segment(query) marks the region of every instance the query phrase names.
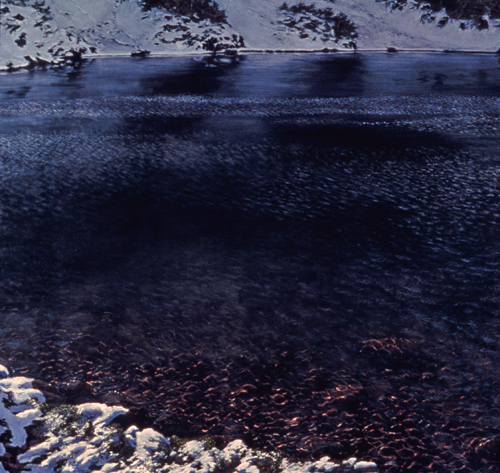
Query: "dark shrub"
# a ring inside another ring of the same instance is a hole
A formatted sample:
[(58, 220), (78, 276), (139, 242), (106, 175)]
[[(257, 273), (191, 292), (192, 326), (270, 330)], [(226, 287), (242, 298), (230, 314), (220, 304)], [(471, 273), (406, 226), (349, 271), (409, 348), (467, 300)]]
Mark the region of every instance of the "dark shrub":
[[(344, 13), (335, 14), (331, 8), (318, 8), (313, 4), (305, 4), (301, 2), (295, 6), (290, 6), (285, 2), (278, 9), (288, 17), (282, 23), (289, 28), (296, 29), (299, 33), (300, 38), (307, 38), (313, 32), (322, 35), (322, 39), (325, 41), (333, 40), (336, 44), (340, 41), (345, 41), (344, 46), (355, 49), (356, 45), (355, 41), (358, 37), (356, 26)], [(309, 32), (303, 31), (308, 29)]]
[(141, 3), (144, 10), (148, 11), (154, 8), (164, 9), (170, 12), (188, 16), (195, 20), (201, 20), (208, 19), (217, 23), (222, 23), (227, 21), (225, 12), (219, 9), (218, 5), (212, 0), (142, 0)]
[[(486, 29), (485, 22), (482, 17), (488, 13), (491, 19), (500, 19), (500, 2), (497, 0), (417, 0), (417, 4), (423, 9), (433, 12), (438, 12), (444, 9), (451, 19), (464, 20), (474, 20), (474, 22), (479, 29)], [(401, 10), (408, 5), (408, 0), (377, 0), (383, 1), (393, 9), (397, 9)]]

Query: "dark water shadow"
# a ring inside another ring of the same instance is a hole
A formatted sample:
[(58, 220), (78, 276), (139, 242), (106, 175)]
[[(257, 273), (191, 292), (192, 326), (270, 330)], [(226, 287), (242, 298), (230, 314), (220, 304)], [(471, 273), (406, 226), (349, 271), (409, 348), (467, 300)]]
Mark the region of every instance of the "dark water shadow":
[(13, 97), (17, 99), (23, 99), (27, 96), (31, 89), (31, 87), (27, 85), (23, 85), (25, 86), (22, 86), (18, 89), (9, 88), (9, 89), (3, 92), (5, 97), (8, 98)]
[(316, 73), (307, 78), (309, 84), (311, 96), (326, 97), (362, 96), (366, 89), (366, 81), (369, 80), (369, 74), (364, 60), (361, 55), (354, 55), (346, 57), (331, 57), (318, 59), (312, 62), (312, 66), (317, 69)]
[(127, 117), (123, 118), (117, 123), (117, 127), (121, 133), (125, 136), (129, 134), (133, 134), (134, 138), (146, 141), (153, 139), (161, 139), (161, 135), (191, 135), (199, 128), (199, 124), (204, 118), (188, 117), (169, 117), (163, 116), (161, 117), (139, 118)]
[(300, 126), (290, 123), (269, 124), (269, 136), (280, 142), (289, 142), (300, 143), (307, 146), (330, 147), (334, 146), (358, 149), (387, 150), (405, 150), (442, 147), (455, 148), (459, 146), (458, 142), (437, 132), (413, 130), (407, 127), (375, 124), (359, 124), (353, 119), (351, 123), (311, 124)]
[(207, 57), (197, 61), (193, 60), (188, 63), (183, 69), (170, 73), (166, 69), (164, 72), (152, 74), (141, 78), (139, 82), (141, 94), (146, 95), (166, 95), (189, 94), (202, 95), (211, 94), (220, 90), (224, 84), (224, 77), (239, 67), (244, 58), (240, 58), (228, 59), (227, 62), (216, 62), (215, 58), (211, 57)]

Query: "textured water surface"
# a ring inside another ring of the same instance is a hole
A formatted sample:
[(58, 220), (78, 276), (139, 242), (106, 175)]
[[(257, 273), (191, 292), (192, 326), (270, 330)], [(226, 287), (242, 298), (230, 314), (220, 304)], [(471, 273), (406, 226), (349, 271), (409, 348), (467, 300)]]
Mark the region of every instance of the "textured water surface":
[[(143, 407), (141, 420), (169, 435), (240, 437), (253, 444), (304, 456), (344, 458), (353, 454), (376, 461), (383, 471), (497, 471), (498, 401), (499, 322), (500, 114), (495, 57), (460, 57), (461, 73), (456, 72), (458, 57), (422, 55), (414, 59), (355, 55), (351, 58), (303, 57), (293, 60), (260, 56), (213, 68), (191, 59), (144, 62), (95, 62), (78, 71), (0, 77), (0, 255), (1, 265), (0, 300), (3, 361), (19, 371), (45, 380), (55, 399), (96, 399)], [(262, 80), (262, 70), (269, 70), (268, 84)]]

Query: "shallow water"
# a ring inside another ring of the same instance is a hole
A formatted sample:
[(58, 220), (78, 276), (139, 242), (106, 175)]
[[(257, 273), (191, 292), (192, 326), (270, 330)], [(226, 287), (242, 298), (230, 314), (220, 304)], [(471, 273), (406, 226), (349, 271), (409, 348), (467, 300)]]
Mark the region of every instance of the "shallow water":
[[(392, 471), (412, 465), (404, 453), (383, 455), (399, 422), (418, 415), (412, 427), (433, 440), (423, 450), (456, 470), (472, 438), (498, 436), (496, 403), (499, 324), (500, 127), (500, 70), (495, 55), (369, 54), (338, 55), (252, 55), (223, 65), (192, 58), (95, 60), (75, 70), (44, 71), (0, 76), (0, 227), (2, 356), (9, 366), (52, 383), (55, 394), (71, 396), (70, 382), (85, 382), (87, 397), (115, 393), (121, 401), (142, 404), (164, 432), (186, 434), (245, 435), (257, 444), (298, 454), (365, 455)], [(373, 425), (386, 430), (362, 444), (352, 430)], [(247, 383), (267, 389), (238, 397)], [(461, 467), (480, 471), (472, 454)], [(461, 448), (449, 447), (446, 435), (460, 438)], [(462, 396), (476, 396), (472, 404), (463, 407)], [(355, 403), (345, 401), (347, 391), (356, 393)], [(205, 393), (211, 387), (218, 389), (215, 400)], [(412, 443), (390, 447), (403, 453)], [(432, 468), (424, 457), (418, 468)], [(406, 388), (411, 398), (398, 398)]]

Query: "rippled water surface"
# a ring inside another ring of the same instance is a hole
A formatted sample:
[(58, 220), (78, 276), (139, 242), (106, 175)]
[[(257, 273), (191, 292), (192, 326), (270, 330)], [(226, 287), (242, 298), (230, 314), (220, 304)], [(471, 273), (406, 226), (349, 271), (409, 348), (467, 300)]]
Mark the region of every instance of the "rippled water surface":
[(167, 434), (241, 436), (249, 442), (299, 455), (359, 456), (375, 460), (385, 471), (476, 471), (499, 460), (477, 446), (500, 435), (498, 399), (500, 268), (500, 68), (495, 55), (354, 54), (348, 55), (255, 55), (221, 63), (193, 58), (95, 60), (76, 69), (0, 75), (0, 328), (3, 338), (0, 354), (11, 367), (46, 381), (55, 399), (97, 399), (145, 407), (144, 419)]

